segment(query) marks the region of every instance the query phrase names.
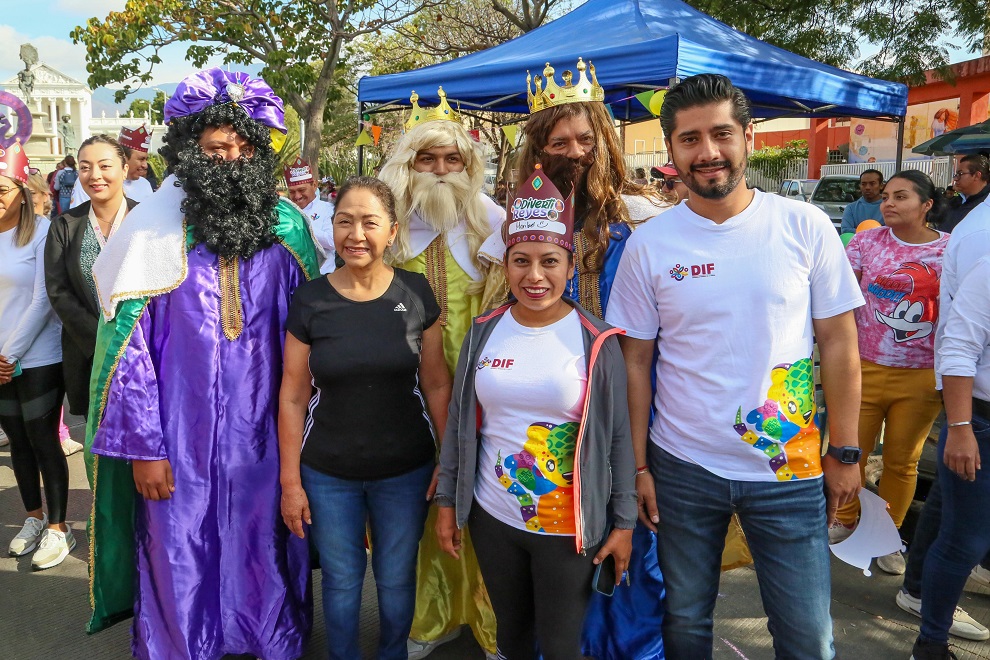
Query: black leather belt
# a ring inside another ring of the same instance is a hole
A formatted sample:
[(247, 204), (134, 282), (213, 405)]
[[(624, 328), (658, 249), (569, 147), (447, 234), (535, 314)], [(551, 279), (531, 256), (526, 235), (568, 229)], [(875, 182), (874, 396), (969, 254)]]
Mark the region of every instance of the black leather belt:
[(972, 401), (972, 407), (973, 413), (979, 416), (985, 420), (990, 420), (990, 402), (974, 397)]

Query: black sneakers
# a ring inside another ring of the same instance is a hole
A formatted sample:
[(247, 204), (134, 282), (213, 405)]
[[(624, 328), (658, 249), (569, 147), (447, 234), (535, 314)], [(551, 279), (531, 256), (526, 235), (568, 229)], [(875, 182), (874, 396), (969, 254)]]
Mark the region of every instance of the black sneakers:
[(957, 660), (957, 656), (950, 651), (947, 644), (941, 644), (934, 642), (930, 642), (923, 640), (919, 637), (915, 643), (912, 652), (911, 660)]

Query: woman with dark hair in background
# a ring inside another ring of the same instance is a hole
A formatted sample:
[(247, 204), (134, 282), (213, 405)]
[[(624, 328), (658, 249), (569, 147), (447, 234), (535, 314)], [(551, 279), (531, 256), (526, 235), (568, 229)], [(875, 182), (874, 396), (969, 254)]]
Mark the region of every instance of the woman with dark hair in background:
[[(28, 181), (28, 159), (18, 144), (1, 152), (0, 199), (0, 423), (9, 438), (13, 471), (27, 515), (24, 525), (8, 546), (9, 555), (20, 556), (35, 551), (32, 563), (34, 569), (50, 568), (62, 562), (75, 546), (75, 540), (65, 521), (68, 496), (68, 466), (57, 437), (63, 393), (59, 325), (46, 295), (43, 256), (49, 220), (36, 216)], [(48, 510), (46, 515), (42, 508), (42, 477)]]
[(99, 309), (92, 267), (103, 247), (136, 203), (124, 197), (123, 183), (127, 173), (125, 153), (115, 139), (103, 134), (85, 139), (79, 150), (79, 179), (90, 200), (63, 213), (52, 222), (45, 251), (45, 269), (48, 294), (56, 313), (63, 323), (62, 345), (65, 386), (71, 415), (88, 415), (89, 385), (98, 324)]
[[(925, 440), (942, 406), (935, 382), (934, 363), (935, 328), (938, 322), (941, 261), (949, 236), (935, 229), (947, 205), (928, 176), (914, 169), (896, 173), (883, 187), (881, 209), (885, 225), (856, 234), (845, 249), (867, 303), (855, 311), (862, 368), (862, 399), (859, 421), (860, 469), (865, 486), (865, 465), (884, 423), (883, 476), (879, 485), (879, 496), (888, 502), (888, 510), (896, 526), (900, 528), (912, 500), (917, 482), (917, 467)], [(852, 534), (860, 509), (857, 501), (840, 508), (829, 532), (831, 542), (838, 542)], [(890, 574), (904, 574), (905, 561), (899, 550), (878, 558), (877, 567)]]

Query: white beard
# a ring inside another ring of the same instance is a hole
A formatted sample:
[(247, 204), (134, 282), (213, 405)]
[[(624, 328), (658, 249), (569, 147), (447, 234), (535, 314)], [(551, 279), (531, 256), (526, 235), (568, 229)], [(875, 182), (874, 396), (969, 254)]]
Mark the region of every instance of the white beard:
[(466, 171), (457, 172), (439, 176), (429, 172), (411, 171), (409, 187), (411, 197), (410, 210), (415, 211), (424, 222), (440, 233), (447, 233), (454, 229), (463, 219), (467, 202), (470, 196), (470, 179)]

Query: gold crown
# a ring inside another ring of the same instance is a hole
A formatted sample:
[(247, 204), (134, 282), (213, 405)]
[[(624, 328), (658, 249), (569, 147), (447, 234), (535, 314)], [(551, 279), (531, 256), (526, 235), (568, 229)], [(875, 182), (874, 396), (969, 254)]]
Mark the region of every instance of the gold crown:
[[(576, 65), (579, 75), (577, 84), (572, 84), (573, 73), (569, 70), (565, 70), (561, 75), (565, 86), (559, 87), (554, 80), (554, 69), (547, 63), (542, 76), (535, 75), (535, 92), (530, 86), (532, 78), (527, 70), (527, 99), (531, 114), (552, 107), (570, 103), (595, 101), (604, 103), (604, 89), (598, 84), (594, 65), (590, 62), (586, 65), (580, 57)], [(586, 68), (590, 73), (591, 79), (590, 84), (586, 75)], [(542, 87), (545, 78), (546, 84), (545, 90)]]
[(439, 120), (447, 120), (460, 122), (460, 116), (450, 106), (447, 101), (446, 94), (442, 87), (438, 87), (438, 94), (440, 101), (439, 105), (435, 107), (426, 109), (421, 108), (418, 103), (419, 96), (414, 90), (410, 97), (411, 109), (409, 117), (404, 126), (407, 132), (422, 123)]

